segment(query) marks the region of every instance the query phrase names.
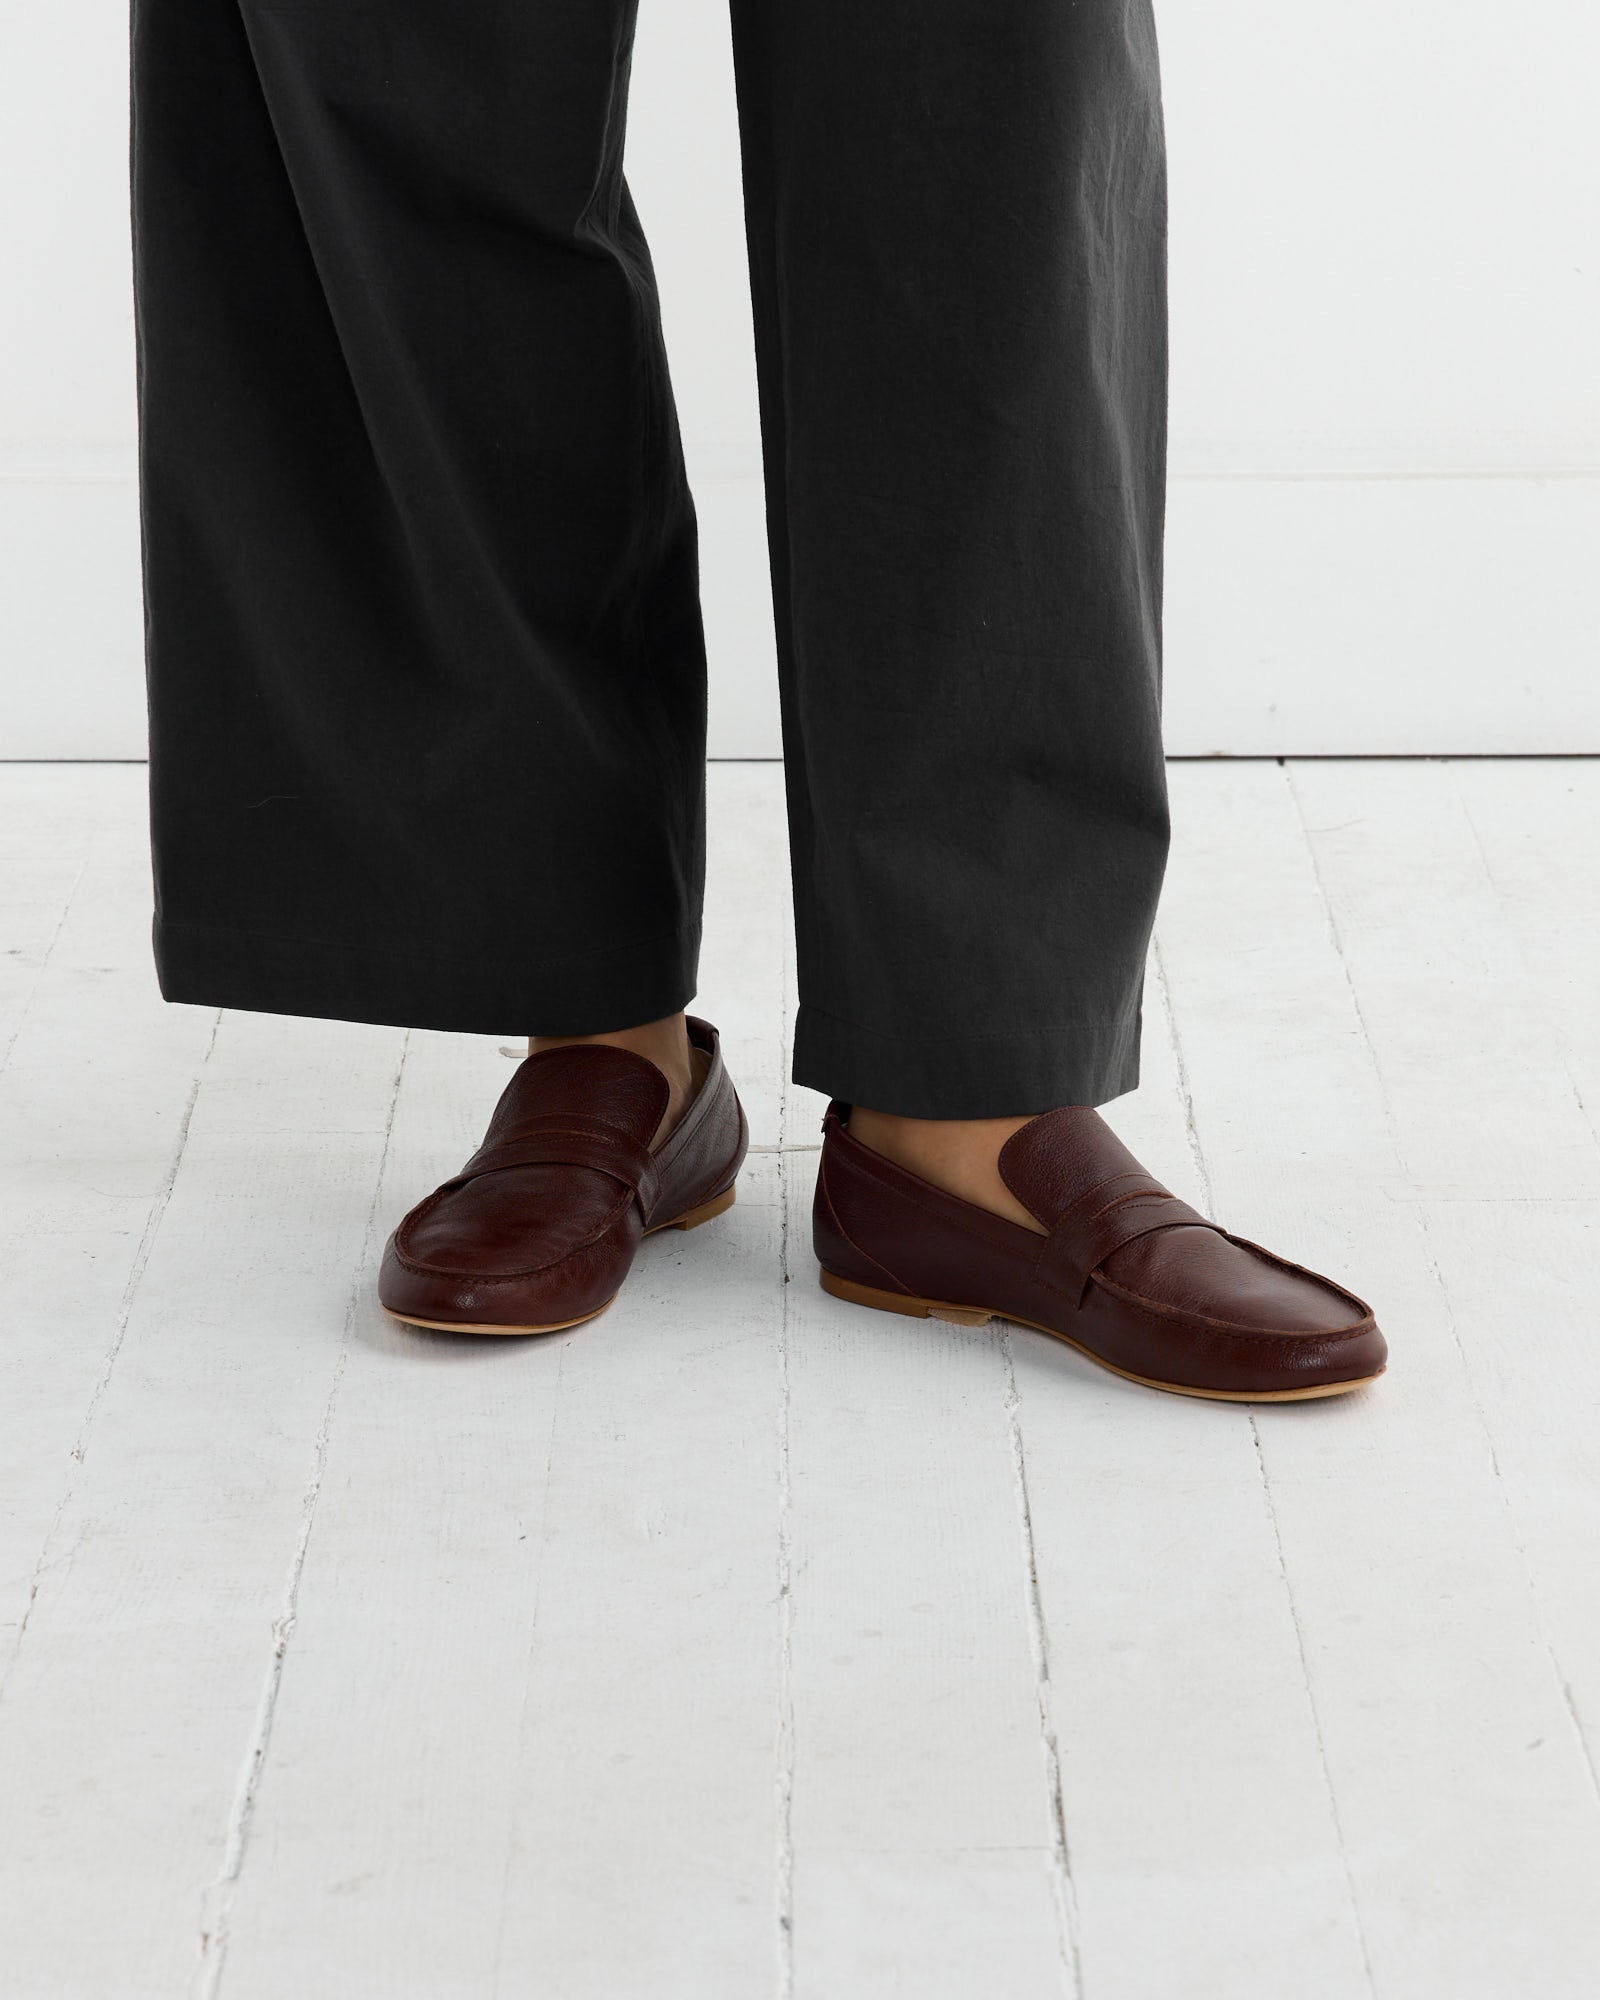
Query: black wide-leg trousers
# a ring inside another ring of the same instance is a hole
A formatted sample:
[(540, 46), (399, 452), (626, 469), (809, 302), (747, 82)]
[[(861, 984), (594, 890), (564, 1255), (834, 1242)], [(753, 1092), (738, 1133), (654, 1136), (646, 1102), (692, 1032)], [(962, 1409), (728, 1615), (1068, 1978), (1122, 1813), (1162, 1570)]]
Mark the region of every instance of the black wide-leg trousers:
[[(134, 0), (134, 222), (158, 973), (172, 1000), (468, 1031), (593, 1033), (671, 1014), (695, 995), (704, 863), (705, 676), (695, 533), (649, 257), (621, 166), (635, 0)], [(1148, 0), (732, 0), (801, 991), (794, 1076), (835, 1096), (914, 1116), (989, 1116), (1106, 1100), (1135, 1083), (1142, 971), (1168, 840), (1158, 709), (1165, 409), (1164, 172), (1156, 51)]]

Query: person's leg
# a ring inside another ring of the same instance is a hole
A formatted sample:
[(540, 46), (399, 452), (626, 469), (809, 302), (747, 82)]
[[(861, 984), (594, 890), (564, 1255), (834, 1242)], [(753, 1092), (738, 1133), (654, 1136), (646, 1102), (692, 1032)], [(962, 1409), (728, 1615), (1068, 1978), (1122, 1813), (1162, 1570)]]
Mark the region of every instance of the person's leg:
[(531, 1331), (588, 1318), (616, 1294), (645, 1232), (706, 1221), (729, 1205), (747, 1134), (712, 1028), (681, 1013), (694, 991), (704, 862), (704, 668), (694, 531), (648, 256), (621, 169), (634, 0), (561, 0), (515, 9), (476, 0), (393, 0), (377, 9), (309, 0), (134, 0), (134, 206), (158, 971), (169, 999), (467, 1031), (534, 1033), (474, 1158), (401, 1221), (384, 1254), (379, 1295), (399, 1317), (480, 1332)]
[(704, 674), (695, 542), (649, 260), (620, 166), (634, 0), (563, 0), (523, 9), (466, 0), (394, 0), (380, 9), (297, 0), (134, 0), (134, 199), (158, 964), (171, 999), (451, 1029), (566, 1035), (661, 1021), (694, 993), (703, 867)]
[(1366, 1305), (1341, 1288), (1224, 1234), (1145, 1173), (1093, 1109), (1137, 1082), (1140, 982), (1169, 838), (1159, 718), (1165, 376), (1164, 167), (1155, 42), (1148, 0), (734, 1), (788, 778), (800, 980), (794, 1076), (831, 1094), (813, 1214), (824, 1288), (859, 1305), (977, 1322), (995, 1312), (1046, 1328), (1138, 1380), (1194, 1394), (1255, 1399), (1342, 1393), (1382, 1372), (1385, 1347)]
[(1155, 43), (1146, 0), (891, 0), (866, 8), (843, 0), (733, 0), (791, 818), (801, 1004), (793, 1066), (797, 1080), (890, 1115), (936, 1121), (1002, 1118), (1113, 1098), (1136, 1082), (1141, 978), (1169, 835), (1159, 725), (1159, 620), (1165, 411), (1164, 178)]

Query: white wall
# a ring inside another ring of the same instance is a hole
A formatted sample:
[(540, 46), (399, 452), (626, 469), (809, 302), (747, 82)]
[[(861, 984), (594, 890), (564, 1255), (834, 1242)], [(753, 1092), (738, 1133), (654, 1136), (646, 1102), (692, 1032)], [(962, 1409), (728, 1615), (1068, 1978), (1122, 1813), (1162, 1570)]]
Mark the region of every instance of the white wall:
[[(1600, 627), (1593, 578), (1600, 527), (1600, 20), (1591, 0), (1531, 0), (1516, 11), (1477, 0), (1353, 0), (1317, 7), (1280, 0), (1160, 0), (1173, 180), (1173, 477), (1169, 550), (1169, 741), (1174, 751), (1600, 751)], [(0, 756), (138, 756), (142, 734), (126, 227), (125, 0), (8, 1), (0, 32), (0, 261), (6, 299), (0, 329)], [(722, 0), (642, 0), (629, 175), (654, 244), (702, 524), (717, 754), (778, 751), (728, 35)]]
[(1514, 8), (1478, 0), (1160, 0), (1173, 174), (1173, 434), (1168, 733), (1182, 750), (1600, 750), (1600, 627), (1594, 588), (1600, 537), (1600, 214), (1600, 21), (1591, 0), (1533, 0)]

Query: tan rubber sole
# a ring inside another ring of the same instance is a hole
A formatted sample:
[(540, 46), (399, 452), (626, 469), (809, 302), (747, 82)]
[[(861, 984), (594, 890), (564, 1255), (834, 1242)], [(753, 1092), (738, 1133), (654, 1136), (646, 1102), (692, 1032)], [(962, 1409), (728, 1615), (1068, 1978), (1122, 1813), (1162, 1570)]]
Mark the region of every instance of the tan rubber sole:
[(1106, 1370), (1139, 1385), (1192, 1398), (1238, 1402), (1280, 1402), (1323, 1399), (1348, 1393), (1378, 1380), (1384, 1369), (1364, 1378), (1306, 1388), (1252, 1392), (1204, 1389), (1143, 1376), (1116, 1366), (1060, 1330), (1005, 1312), (961, 1306), (943, 1301), (884, 1291), (837, 1276), (825, 1269), (820, 1273), (823, 1290), (848, 1302), (912, 1317), (932, 1318), (967, 1326), (983, 1326), (993, 1319), (1005, 1319), (1035, 1328), (1069, 1345)]
[[(392, 1312), (389, 1316), (404, 1323), (428, 1330), (491, 1336), (533, 1335), (563, 1330), (586, 1323), (600, 1316), (618, 1296), (614, 1295), (592, 1311), (568, 1320), (543, 1324), (507, 1324), (472, 1322), (443, 1322)], [(720, 1194), (677, 1217), (655, 1225), (645, 1231), (646, 1236), (671, 1229), (690, 1230), (725, 1212), (735, 1203), (736, 1189), (732, 1185)]]

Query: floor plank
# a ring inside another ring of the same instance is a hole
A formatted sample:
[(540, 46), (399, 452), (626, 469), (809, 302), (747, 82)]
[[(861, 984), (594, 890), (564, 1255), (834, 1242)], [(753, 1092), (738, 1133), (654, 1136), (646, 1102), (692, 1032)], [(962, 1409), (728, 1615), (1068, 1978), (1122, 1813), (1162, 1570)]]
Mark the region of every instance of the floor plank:
[[(1403, 1150), (1368, 1026), (1369, 990), (1342, 950), (1290, 781), (1276, 765), (1176, 770), (1180, 838), (1161, 930), (1202, 1148), (1220, 1211), (1233, 1227), (1373, 1294), (1397, 1352), (1391, 1375), (1376, 1393), (1323, 1405), (1264, 1407), (1254, 1413), (1374, 1988), (1381, 1994), (1491, 1996), (1527, 1983), (1574, 1997), (1587, 1987), (1586, 1946), (1600, 1923), (1600, 1812), (1547, 1645), (1458, 1334), (1416, 1206), (1419, 1185)], [(1423, 997), (1455, 1075), (1474, 1013), (1438, 990)], [(1483, 1184), (1480, 1163), (1431, 1141), (1418, 1157), (1452, 1189)]]
[(196, 1101), (179, 1172), (136, 1290), (91, 1438), (66, 1498), (0, 1708), (0, 1798), (27, 1804), (0, 1817), (0, 1875), (8, 1915), (7, 1976), (20, 1994), (169, 1995), (186, 1991), (216, 1922), (213, 1890), (224, 1888), (258, 1775), (279, 1664), (291, 1636), (299, 1554), (321, 1482), (321, 1443), (394, 1092), (397, 1033), (233, 1015), (222, 1026)]
[[(1366, 1991), (1359, 1931), (1254, 1429), (1247, 1409), (1149, 1394), (1042, 1335), (1021, 1327), (1011, 1332), (1056, 1730), (1063, 1749), (1064, 1814), (1086, 1994), (1116, 2000), (1180, 1991), (1191, 2000), (1278, 2000), (1287, 1993), (1338, 2000)], [(1167, 998), (1158, 962), (1148, 988), (1141, 1089), (1109, 1108), (1113, 1126), (1173, 1189), (1205, 1210), (1211, 1195), (1193, 1151)]]
[(540, 1991), (558, 1966), (564, 1991), (598, 2000), (737, 1998), (770, 1987), (775, 1953), (775, 1804), (774, 1323), (783, 1305), (773, 1278), (782, 1223), (776, 1163), (768, 1156), (745, 1175), (737, 1209), (701, 1241), (675, 1234), (653, 1242), (604, 1336), (575, 1342), (563, 1370), (547, 1489), (539, 1611), (513, 1779), (520, 1800), (506, 1869), (495, 1992)]
[[(1600, 1416), (1600, 1355), (1594, 1343), (1592, 1282), (1600, 1236), (1600, 1140), (1579, 1081), (1587, 1048), (1571, 1005), (1573, 988), (1600, 989), (1593, 927), (1573, 917), (1596, 906), (1600, 859), (1594, 839), (1552, 842), (1545, 868), (1565, 892), (1565, 922), (1523, 918), (1514, 850), (1498, 874), (1508, 789), (1489, 774), (1442, 763), (1403, 787), (1368, 767), (1306, 769), (1293, 778), (1403, 1161), (1416, 1186), (1416, 1211), (1537, 1606), (1537, 1624), (1571, 1715), (1571, 1732), (1593, 1782), (1600, 1736), (1600, 1465), (1591, 1443)], [(1600, 824), (1600, 794), (1588, 768), (1554, 767), (1541, 775)], [(1387, 858), (1402, 851), (1431, 884), (1431, 894), (1407, 907)], [(1553, 944), (1572, 980), (1552, 978), (1542, 962)], [(1439, 1034), (1440, 1019), (1470, 1024), (1466, 1034)], [(1580, 833), (1558, 806), (1564, 834)]]
[(984, 1989), (1036, 1996), (1072, 1993), (1071, 1944), (1064, 1919), (1036, 1656), (1028, 1619), (1027, 1548), (1008, 1417), (1009, 1375), (1003, 1346), (989, 1333), (853, 1308), (821, 1292), (803, 1246), (816, 1158), (799, 1157), (789, 1226), (793, 1260), (786, 1321), (792, 1650), (794, 1992), (806, 2000), (855, 1991), (954, 2000)]
[(58, 1518), (75, 1481), (122, 1338), (132, 1298), (178, 1170), (196, 1090), (217, 1023), (214, 1013), (161, 1002), (149, 956), (149, 865), (142, 843), (143, 773), (26, 768), (0, 776), (0, 826), (9, 842), (4, 935), (24, 976), (6, 988), (12, 1033), (0, 1039), (0, 1263), (5, 1273), (5, 1338), (0, 1344), (0, 1691), (42, 1570), (59, 1556)]
[(1467, 825), (1477, 844), (1504, 923), (1516, 938), (1540, 1011), (1559, 1039), (1564, 1061), (1592, 1130), (1600, 1129), (1600, 1037), (1595, 1028), (1596, 1000), (1600, 992), (1600, 928), (1593, 915), (1600, 906), (1600, 758), (1453, 761), (1446, 767)]

